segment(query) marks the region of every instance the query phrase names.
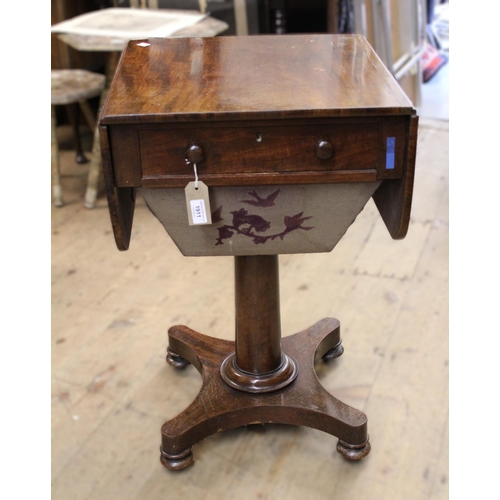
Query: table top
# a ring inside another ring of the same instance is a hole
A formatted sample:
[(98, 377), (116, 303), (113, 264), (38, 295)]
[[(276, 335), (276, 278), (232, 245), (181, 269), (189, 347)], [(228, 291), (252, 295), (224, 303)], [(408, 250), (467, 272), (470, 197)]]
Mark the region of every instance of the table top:
[(264, 35), (244, 37), (186, 38), (150, 39), (130, 42), (122, 54), (101, 118), (101, 124), (224, 120), (339, 117), (377, 115), (414, 115), (415, 110), (412, 104), (366, 40), (361, 35)]

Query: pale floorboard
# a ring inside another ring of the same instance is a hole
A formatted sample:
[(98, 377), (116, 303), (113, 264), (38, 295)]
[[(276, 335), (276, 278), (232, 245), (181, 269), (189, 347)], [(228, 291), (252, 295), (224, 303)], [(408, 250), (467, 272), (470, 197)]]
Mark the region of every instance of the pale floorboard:
[[(345, 354), (334, 363), (317, 367), (318, 374), (325, 387), (340, 399), (368, 413), (372, 453), (360, 463), (347, 463), (335, 450), (336, 438), (315, 430), (282, 426), (239, 429), (208, 438), (194, 447), (195, 466), (178, 474), (165, 470), (159, 462), (160, 426), (188, 406), (202, 384), (193, 366), (178, 372), (164, 362), (168, 326), (179, 323), (216, 337), (232, 339), (234, 319), (233, 265), (232, 258), (184, 258), (141, 199), (137, 205), (130, 251), (119, 253), (114, 244), (105, 197), (100, 195), (96, 209), (86, 210), (83, 205), (87, 166), (74, 164), (72, 151), (61, 150), (65, 207), (52, 210), (52, 494), (54, 500), (152, 499), (340, 499), (447, 499), (448, 491), (448, 122), (421, 119), (412, 221), (406, 240), (392, 241), (371, 200), (332, 253), (280, 256), (282, 335), (290, 335), (329, 315), (340, 319)], [(63, 147), (69, 133), (59, 130)]]

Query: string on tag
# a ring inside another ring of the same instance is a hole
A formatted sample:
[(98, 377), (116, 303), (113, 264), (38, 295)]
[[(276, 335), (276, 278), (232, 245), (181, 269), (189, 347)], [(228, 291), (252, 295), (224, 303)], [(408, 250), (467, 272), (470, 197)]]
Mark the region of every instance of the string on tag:
[(195, 190), (198, 190), (198, 180), (197, 167), (196, 163), (193, 163), (194, 172), (195, 178)]
[[(196, 163), (193, 163), (193, 168), (195, 177), (195, 181), (194, 186), (195, 190), (198, 190), (198, 178), (197, 167)], [(185, 162), (186, 160), (186, 164), (190, 164), (191, 162), (186, 157)]]

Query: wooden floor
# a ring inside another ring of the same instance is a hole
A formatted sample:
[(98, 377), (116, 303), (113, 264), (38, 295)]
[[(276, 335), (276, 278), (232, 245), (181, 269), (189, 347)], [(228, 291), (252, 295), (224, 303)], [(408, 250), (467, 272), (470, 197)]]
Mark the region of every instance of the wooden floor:
[(192, 366), (180, 372), (165, 364), (167, 328), (180, 323), (215, 337), (232, 339), (234, 318), (233, 263), (231, 258), (184, 258), (141, 199), (137, 205), (130, 251), (120, 253), (115, 247), (105, 198), (101, 196), (94, 210), (83, 208), (87, 165), (75, 165), (72, 151), (61, 150), (65, 206), (52, 211), (52, 500), (162, 499), (205, 500), (238, 499), (322, 499), (445, 500), (448, 493), (448, 121), (421, 120), (412, 218), (407, 239), (392, 241), (371, 200), (336, 248), (329, 254), (280, 256), (282, 335), (290, 335), (329, 315), (340, 319), (345, 354), (335, 362), (316, 367), (321, 383), (335, 396), (367, 413), (372, 453), (358, 464), (345, 461), (335, 450), (336, 438), (315, 430), (275, 425), (262, 428), (243, 428), (210, 437), (194, 447), (195, 466), (181, 472), (169, 472), (159, 462), (160, 426), (189, 405), (201, 386), (200, 376)]

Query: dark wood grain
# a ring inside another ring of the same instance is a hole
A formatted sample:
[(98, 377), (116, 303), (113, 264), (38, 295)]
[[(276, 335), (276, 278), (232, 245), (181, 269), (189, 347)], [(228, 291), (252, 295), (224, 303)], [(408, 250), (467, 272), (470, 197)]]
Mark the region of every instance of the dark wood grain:
[(294, 335), (283, 338), (283, 351), (296, 361), (299, 367), (299, 374), (294, 382), (283, 389), (263, 394), (250, 394), (229, 387), (219, 376), (220, 365), (235, 349), (233, 342), (209, 337), (183, 326), (174, 326), (169, 329), (169, 344), (172, 349), (195, 366), (203, 378), (202, 388), (192, 404), (182, 413), (162, 426), (161, 463), (171, 470), (180, 470), (193, 464), (192, 446), (207, 437), (216, 433), (246, 425), (275, 423), (305, 426), (319, 430), (339, 438), (338, 451), (350, 460), (359, 460), (370, 452), (367, 430), (367, 419), (364, 413), (343, 403), (325, 390), (320, 383), (314, 371), (314, 363), (340, 344), (340, 322), (333, 318), (325, 318), (309, 328)]
[[(377, 171), (374, 169), (366, 169), (364, 170), (347, 170), (315, 172), (306, 171), (302, 172), (279, 172), (281, 171), (263, 172), (258, 174), (250, 173), (202, 174), (199, 178), (204, 181), (207, 186), (243, 186), (308, 184), (331, 183), (373, 182), (377, 180)], [(185, 187), (194, 177), (191, 169), (190, 174), (182, 175), (164, 175), (143, 179), (141, 185), (144, 187)]]
[[(304, 120), (294, 120), (262, 122), (239, 122), (230, 127), (221, 123), (207, 124), (185, 124), (165, 126), (141, 125), (110, 125), (111, 143), (119, 145), (113, 154), (116, 186), (169, 187), (184, 187), (193, 175), (192, 163), (196, 163), (199, 175), (208, 186), (225, 185), (242, 185), (234, 176), (252, 177), (254, 184), (280, 183), (285, 184), (327, 182), (369, 182), (374, 180), (373, 175), (358, 176), (363, 170), (376, 172), (376, 179), (400, 178), (402, 174), (409, 117), (386, 117), (381, 118), (314, 120), (314, 124)], [(396, 142), (395, 168), (386, 170), (386, 139), (392, 135)], [(332, 145), (329, 158), (318, 158), (317, 145), (322, 141)], [(189, 153), (189, 148), (199, 148), (196, 158)], [(276, 174), (277, 179), (273, 181), (269, 179), (269, 173)]]
[[(270, 126), (249, 126), (248, 122), (235, 124), (231, 127), (173, 127), (156, 130), (140, 130), (139, 135), (142, 154), (142, 169), (144, 178), (165, 175), (182, 175), (193, 168), (186, 165), (186, 150), (191, 143), (203, 148), (204, 156), (198, 164), (199, 175), (238, 173), (252, 172), (256, 174), (272, 171), (320, 171), (376, 168), (378, 148), (378, 123), (345, 123), (338, 121), (327, 125), (291, 126), (278, 125)], [(316, 145), (319, 140), (329, 140), (332, 144), (334, 151), (331, 158), (324, 160), (318, 158), (315, 151)]]
[(235, 257), (235, 261), (236, 349), (236, 364), (244, 371), (256, 374), (263, 374), (276, 370), (281, 363), (281, 334), (280, 311), (279, 282), (278, 255), (258, 256)]
[(137, 187), (141, 186), (142, 176), (140, 149), (138, 131), (132, 127), (126, 126), (115, 126), (108, 127), (109, 133), (109, 140), (113, 153), (113, 174), (114, 184), (119, 187), (129, 187), (133, 186)]
[(220, 370), (223, 380), (230, 386), (245, 392), (256, 393), (272, 392), (287, 386), (294, 381), (298, 374), (296, 362), (281, 350), (281, 334), (278, 255), (273, 255), (265, 256), (235, 256), (235, 303), (236, 307), (235, 352), (225, 359)]
[(414, 114), (413, 106), (395, 80), (363, 37), (356, 35), (316, 35), (304, 35), (235, 37), (148, 39), (148, 47), (140, 46), (141, 41), (131, 41), (122, 55), (102, 116), (102, 124), (125, 123), (232, 120), (237, 119), (318, 117)]
[(314, 371), (314, 362), (320, 359), (330, 360), (342, 354), (339, 320), (332, 318), (325, 318), (306, 330), (281, 340), (278, 265), (278, 256), (255, 256), (251, 257), (235, 257), (236, 298), (236, 341), (232, 342), (207, 336), (180, 325), (170, 327), (167, 362), (177, 368), (185, 368), (187, 363), (193, 364), (203, 377), (203, 384), (198, 396), (186, 410), (162, 426), (161, 463), (170, 470), (181, 470), (193, 464), (194, 460), (191, 447), (203, 439), (218, 432), (256, 423), (276, 423), (306, 426), (323, 431), (338, 437), (337, 451), (350, 460), (360, 460), (370, 452), (366, 415), (336, 399), (321, 386)]
[(115, 185), (111, 155), (107, 131), (106, 127), (100, 127), (100, 144), (105, 185), (111, 222), (117, 246), (120, 251), (128, 250), (131, 234), (133, 217), (135, 206), (135, 187), (116, 187)]
[(410, 120), (410, 124), (406, 144), (404, 173), (401, 179), (383, 181), (373, 196), (376, 205), (392, 238), (395, 239), (402, 239), (406, 236), (409, 225), (413, 193), (413, 189), (415, 170), (416, 152), (418, 129), (418, 116), (413, 116)]

